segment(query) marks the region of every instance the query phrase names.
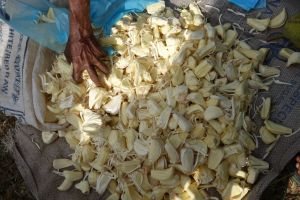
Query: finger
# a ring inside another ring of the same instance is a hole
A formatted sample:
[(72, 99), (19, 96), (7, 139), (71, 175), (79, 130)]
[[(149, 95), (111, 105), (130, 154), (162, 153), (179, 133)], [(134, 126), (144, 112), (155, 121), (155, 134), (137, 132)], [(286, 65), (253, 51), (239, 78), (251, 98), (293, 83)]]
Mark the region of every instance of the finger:
[(96, 39), (92, 38), (89, 40), (88, 39), (88, 44), (91, 49), (91, 50), (93, 53), (94, 54), (99, 57), (101, 58), (106, 57), (106, 55), (102, 50), (101, 52), (100, 47), (97, 42)]
[(108, 67), (100, 62), (94, 55), (91, 50), (92, 49), (86, 49), (85, 54), (83, 55), (89, 63), (90, 65), (95, 66), (100, 69), (103, 73), (108, 74), (109, 72)]
[(68, 42), (64, 51), (64, 54), (66, 58), (68, 63), (71, 63), (72, 61), (70, 51), (70, 47), (69, 42)]
[(108, 55), (104, 52), (106, 51), (103, 51), (100, 44), (96, 38), (95, 37), (91, 37), (90, 39), (90, 43), (93, 48), (96, 48), (94, 49), (100, 56), (104, 57)]
[(92, 61), (93, 65), (100, 69), (104, 74), (108, 74), (109, 72), (109, 68), (104, 64), (94, 57), (92, 57)]
[(97, 80), (99, 81), (99, 85), (98, 83), (95, 83), (96, 85), (103, 88), (110, 89), (110, 87), (105, 80), (105, 74), (103, 72), (99, 71), (97, 73), (97, 70), (95, 68), (91, 67), (89, 67), (93, 70), (94, 70), (97, 76)]
[(100, 83), (96, 70), (91, 66), (89, 66), (86, 68), (92, 81), (94, 82), (96, 86), (100, 87), (101, 85), (101, 81)]
[(297, 156), (296, 159), (297, 162), (300, 163), (300, 156)]
[(80, 83), (83, 81), (82, 75), (82, 71), (83, 71), (80, 67), (80, 63), (76, 62), (73, 62), (73, 80), (74, 78), (75, 82)]
[(103, 72), (99, 71), (97, 71), (98, 73), (97, 72), (98, 76), (98, 80), (100, 81), (101, 87), (108, 89), (112, 89), (111, 88), (107, 81), (106, 80), (106, 76)]

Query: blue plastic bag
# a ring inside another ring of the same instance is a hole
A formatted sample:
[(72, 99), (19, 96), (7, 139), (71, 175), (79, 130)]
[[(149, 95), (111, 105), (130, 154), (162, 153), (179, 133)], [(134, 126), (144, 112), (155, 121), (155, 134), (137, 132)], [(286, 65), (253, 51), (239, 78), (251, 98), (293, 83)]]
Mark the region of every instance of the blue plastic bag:
[(247, 11), (250, 11), (252, 9), (265, 8), (266, 6), (266, 0), (229, 0), (229, 2), (233, 3)]
[[(69, 31), (69, 14), (67, 9), (63, 8), (59, 8), (50, 3), (46, 0), (8, 0), (5, 4), (3, 0), (0, 0), (2, 6), (0, 9), (0, 18), (16, 30), (21, 33), (29, 37), (45, 47), (47, 47), (59, 53), (63, 52), (68, 39)], [(159, 0), (90, 0), (90, 14), (92, 23), (94, 24), (96, 28), (102, 27), (104, 31), (104, 35), (109, 35), (112, 26), (127, 13), (132, 12), (141, 12), (150, 4), (157, 2)], [(55, 23), (36, 23), (41, 14), (46, 14), (51, 6), (52, 7), (56, 18)]]
[(262, 8), (266, 8), (266, 0), (259, 0), (255, 7), (255, 9)]

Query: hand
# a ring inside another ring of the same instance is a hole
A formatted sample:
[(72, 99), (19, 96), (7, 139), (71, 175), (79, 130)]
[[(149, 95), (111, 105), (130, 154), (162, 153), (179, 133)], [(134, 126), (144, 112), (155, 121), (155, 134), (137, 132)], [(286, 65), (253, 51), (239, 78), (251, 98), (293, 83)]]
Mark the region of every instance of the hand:
[(89, 17), (90, 4), (89, 0), (69, 0), (70, 12), (70, 33), (68, 42), (65, 50), (65, 54), (68, 61), (73, 63), (73, 77), (76, 82), (82, 82), (82, 71), (87, 70), (93, 82), (98, 86), (105, 86), (102, 80), (98, 78), (97, 72), (97, 68), (105, 74), (109, 73), (108, 67), (99, 60), (105, 58), (105, 54), (101, 51), (93, 34), (91, 23)]
[(104, 59), (105, 55), (102, 51), (101, 52), (94, 36), (91, 35), (84, 38), (80, 38), (76, 37), (74, 38), (70, 35), (65, 52), (68, 62), (73, 62), (73, 77), (75, 81), (79, 83), (82, 82), (82, 71), (87, 70), (93, 82), (98, 86), (104, 86), (99, 79), (97, 74), (96, 67), (100, 70), (105, 74), (109, 73), (109, 68), (98, 59)]

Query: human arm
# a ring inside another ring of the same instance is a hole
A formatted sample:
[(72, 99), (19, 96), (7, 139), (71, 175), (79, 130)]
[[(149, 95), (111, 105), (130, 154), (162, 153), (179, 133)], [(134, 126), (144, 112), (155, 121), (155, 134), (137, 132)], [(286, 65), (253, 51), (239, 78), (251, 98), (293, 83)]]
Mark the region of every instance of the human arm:
[(102, 59), (106, 56), (100, 49), (94, 36), (90, 20), (90, 13), (89, 15), (90, 7), (90, 0), (69, 0), (70, 14), (70, 33), (67, 45), (65, 50), (65, 54), (68, 61), (73, 63), (73, 77), (75, 81), (79, 83), (82, 82), (82, 71), (87, 70), (90, 76), (90, 77), (97, 86), (103, 86), (97, 75), (96, 68), (100, 70), (105, 74), (109, 73), (108, 67), (99, 60)]

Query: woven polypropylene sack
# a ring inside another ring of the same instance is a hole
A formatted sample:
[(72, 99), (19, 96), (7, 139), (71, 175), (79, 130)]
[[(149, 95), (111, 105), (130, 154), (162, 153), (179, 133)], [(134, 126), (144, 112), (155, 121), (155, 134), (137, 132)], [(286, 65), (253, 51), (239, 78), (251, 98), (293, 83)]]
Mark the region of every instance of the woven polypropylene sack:
[[(52, 173), (52, 161), (56, 158), (60, 158), (68, 156), (70, 152), (65, 141), (61, 139), (50, 145), (43, 145), (40, 138), (40, 132), (28, 126), (24, 126), (15, 133), (16, 142), (15, 140), (14, 154), (18, 167), (27, 185), (37, 199), (45, 200), (84, 199), (105, 199), (105, 197), (100, 197), (94, 192), (89, 195), (82, 195), (78, 190), (72, 189), (67, 192), (58, 192), (56, 188), (62, 181), (62, 178)], [(266, 63), (273, 66), (280, 66), (281, 72), (280, 80), (291, 84), (289, 85), (273, 85), (268, 92), (259, 93), (258, 100), (263, 96), (268, 96), (272, 97), (272, 101), (271, 120), (275, 121), (290, 127), (295, 130), (300, 127), (300, 120), (296, 117), (300, 115), (300, 68), (294, 67), (286, 68), (284, 62), (277, 57), (280, 48), (288, 46), (289, 42), (283, 39), (277, 41), (277, 43), (266, 43), (260, 40), (265, 40), (267, 36), (282, 31), (279, 29), (275, 29), (263, 34), (255, 35), (255, 38), (246, 31), (240, 33), (240, 38), (245, 39), (249, 38), (247, 42), (254, 48), (265, 47), (271, 48)], [(266, 159), (270, 164), (270, 171), (263, 175), (261, 175), (248, 196), (248, 200), (258, 200), (270, 182), (276, 178), (288, 162), (293, 158), (296, 153), (300, 152), (300, 133), (290, 137), (282, 137), (277, 143)], [(227, 9), (231, 8), (237, 11), (244, 12), (231, 4), (224, 0), (203, 0), (198, 2), (206, 16), (214, 25), (218, 23), (219, 15), (222, 14), (221, 21), (236, 23), (250, 31), (250, 27), (246, 26), (245, 18), (228, 12)], [(250, 16), (256, 16), (260, 11), (262, 17), (269, 17), (277, 14), (284, 6), (290, 15), (300, 11), (300, 5), (298, 0), (283, 1), (275, 0), (269, 0), (266, 9), (253, 11), (248, 14)], [(256, 156), (261, 157), (265, 154), (268, 146), (259, 142), (259, 147), (255, 153)], [(170, 6), (183, 6), (188, 5), (189, 1), (172, 0), (166, 3)], [(38, 53), (42, 56), (47, 56), (50, 51), (40, 48)], [(259, 118), (255, 114), (254, 119), (258, 126), (263, 125)], [(41, 148), (39, 149), (36, 144)]]

